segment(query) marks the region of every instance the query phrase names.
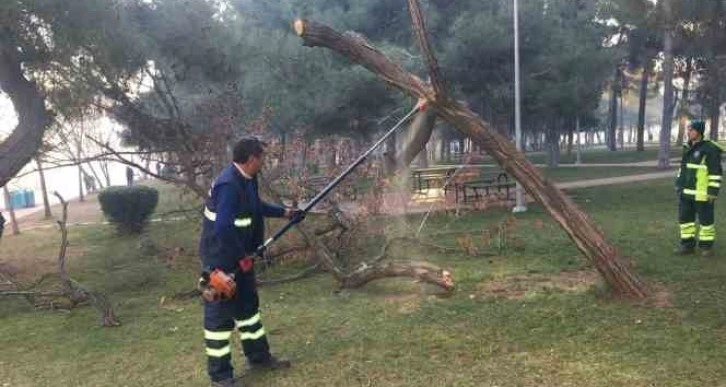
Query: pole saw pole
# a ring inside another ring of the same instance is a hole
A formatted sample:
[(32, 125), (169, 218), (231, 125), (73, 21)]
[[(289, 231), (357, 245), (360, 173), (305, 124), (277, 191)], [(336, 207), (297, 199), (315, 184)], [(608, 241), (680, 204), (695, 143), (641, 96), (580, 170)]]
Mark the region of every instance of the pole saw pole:
[[(318, 203), (334, 189), (344, 179), (356, 168), (365, 161), (368, 156), (398, 130), (398, 128), (416, 113), (425, 109), (425, 101), (420, 101), (416, 106), (371, 147), (365, 152), (354, 162), (350, 165), (338, 176), (324, 188), (301, 210), (306, 214)], [(296, 222), (290, 220), (281, 228), (256, 249), (255, 256), (262, 257), (267, 247), (278, 239), (288, 231)]]

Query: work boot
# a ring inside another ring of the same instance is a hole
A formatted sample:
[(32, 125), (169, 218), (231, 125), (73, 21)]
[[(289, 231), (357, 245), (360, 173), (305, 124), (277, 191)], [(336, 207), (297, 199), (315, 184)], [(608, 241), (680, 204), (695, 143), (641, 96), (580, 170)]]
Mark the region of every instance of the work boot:
[(701, 252), (701, 256), (707, 258), (712, 256), (713, 254), (712, 250), (709, 248), (702, 248)]
[(291, 367), (291, 361), (283, 359), (279, 359), (274, 356), (270, 356), (268, 359), (262, 362), (247, 362), (247, 369), (251, 371), (266, 370), (277, 370), (286, 369)]
[(695, 249), (694, 247), (684, 246), (679, 246), (674, 252), (675, 254), (680, 255), (682, 256), (695, 254)]
[(213, 382), (211, 383), (211, 387), (244, 387), (242, 381), (234, 378), (230, 378), (222, 381)]

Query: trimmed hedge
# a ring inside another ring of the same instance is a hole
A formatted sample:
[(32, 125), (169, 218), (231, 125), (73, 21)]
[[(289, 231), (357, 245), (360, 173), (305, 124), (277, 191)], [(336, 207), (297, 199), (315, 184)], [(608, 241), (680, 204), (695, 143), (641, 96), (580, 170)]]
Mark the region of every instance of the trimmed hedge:
[(159, 195), (157, 190), (153, 188), (139, 185), (140, 186), (116, 186), (107, 188), (101, 191), (98, 198), (103, 212), (108, 220), (117, 227), (120, 232), (125, 233), (141, 233), (155, 209), (158, 203)]

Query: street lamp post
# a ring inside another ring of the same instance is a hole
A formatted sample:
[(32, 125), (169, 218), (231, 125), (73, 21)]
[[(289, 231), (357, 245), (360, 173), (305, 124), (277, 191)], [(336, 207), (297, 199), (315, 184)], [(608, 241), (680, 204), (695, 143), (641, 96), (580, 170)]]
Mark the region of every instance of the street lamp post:
[[(521, 113), (520, 76), (519, 38), (518, 17), (518, 0), (513, 0), (514, 2), (513, 12), (514, 26), (514, 40), (515, 94), (515, 128), (516, 146), (519, 151), (523, 151), (521, 124)], [(522, 186), (519, 181), (517, 181), (515, 191), (516, 204), (512, 211), (515, 213), (519, 213), (527, 211), (526, 204), (524, 198), (524, 191)]]

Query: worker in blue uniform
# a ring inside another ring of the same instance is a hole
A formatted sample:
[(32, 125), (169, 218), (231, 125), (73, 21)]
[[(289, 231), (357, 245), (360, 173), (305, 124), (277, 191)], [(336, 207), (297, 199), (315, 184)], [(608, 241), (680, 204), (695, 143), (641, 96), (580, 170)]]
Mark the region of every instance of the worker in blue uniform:
[(204, 214), (200, 244), (200, 254), (204, 273), (199, 281), (203, 288), (204, 308), (204, 333), (209, 376), (214, 387), (240, 387), (242, 382), (234, 378), (231, 362), (231, 340), (234, 330), (238, 332), (249, 369), (278, 369), (290, 367), (290, 361), (278, 359), (271, 354), (266, 332), (261, 322), (255, 276), (253, 254), (264, 239), (264, 217), (286, 217), (296, 223), (304, 218), (304, 211), (267, 204), (260, 199), (256, 175), (263, 165), (266, 144), (254, 138), (245, 138), (235, 144), (233, 152), (233, 162), (222, 171), (213, 184), (205, 203)]

